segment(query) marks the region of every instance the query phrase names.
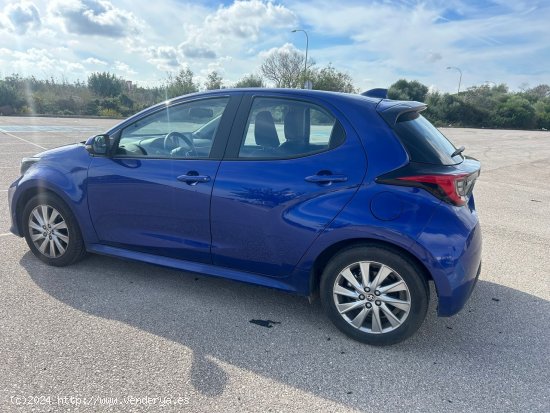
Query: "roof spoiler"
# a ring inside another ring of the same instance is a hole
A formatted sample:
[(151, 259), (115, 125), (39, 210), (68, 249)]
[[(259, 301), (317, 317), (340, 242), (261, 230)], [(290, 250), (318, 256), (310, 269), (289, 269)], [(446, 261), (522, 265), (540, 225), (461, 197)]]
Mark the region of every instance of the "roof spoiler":
[(363, 96), (375, 98), (387, 99), (388, 89), (380, 88), (375, 88), (361, 93), (362, 97)]
[(393, 127), (397, 122), (400, 116), (406, 113), (413, 112), (420, 112), (426, 109), (427, 105), (424, 103), (413, 101), (383, 101), (383, 103), (390, 102), (394, 103), (390, 105), (382, 104), (377, 105), (377, 110), (384, 119), (389, 125)]

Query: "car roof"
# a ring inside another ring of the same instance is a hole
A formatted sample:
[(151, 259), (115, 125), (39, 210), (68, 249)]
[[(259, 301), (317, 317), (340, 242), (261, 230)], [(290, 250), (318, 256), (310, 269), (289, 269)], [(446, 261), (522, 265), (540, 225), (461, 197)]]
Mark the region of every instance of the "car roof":
[(239, 94), (243, 93), (250, 94), (260, 94), (281, 95), (306, 98), (308, 97), (324, 99), (330, 101), (355, 101), (369, 104), (375, 107), (382, 99), (378, 98), (368, 97), (357, 94), (318, 90), (282, 88), (262, 88), (256, 87), (254, 88), (232, 88), (203, 91), (173, 98), (168, 102), (172, 103), (192, 97), (205, 97), (209, 95), (231, 94)]

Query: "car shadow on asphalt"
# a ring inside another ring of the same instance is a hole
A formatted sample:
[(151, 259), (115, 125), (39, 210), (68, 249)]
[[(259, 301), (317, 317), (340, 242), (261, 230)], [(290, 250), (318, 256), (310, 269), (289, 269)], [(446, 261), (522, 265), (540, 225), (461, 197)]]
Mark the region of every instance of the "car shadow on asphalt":
[[(99, 256), (91, 256), (74, 266), (62, 268), (47, 267), (28, 252), (19, 261), (34, 282), (47, 294), (79, 311), (103, 318), (120, 322), (181, 344), (194, 351), (190, 381), (197, 392), (212, 397), (222, 395), (230, 377), (221, 364), (227, 363), (302, 390), (358, 408), (364, 407), (365, 398), (388, 385), (382, 378), (392, 371), (418, 379), (418, 388), (401, 390), (402, 394), (424, 395), (439, 391), (442, 403), (454, 402), (453, 408), (461, 408), (460, 399), (471, 397), (470, 393), (487, 388), (495, 397), (508, 398), (529, 397), (534, 388), (541, 386), (540, 375), (547, 375), (543, 354), (547, 354), (550, 325), (550, 302), (532, 295), (480, 279), (470, 300), (462, 312), (452, 318), (437, 318), (436, 301), (433, 293), (427, 319), (417, 334), (405, 342), (386, 348), (367, 346), (349, 339), (336, 330), (324, 315), (319, 302), (310, 303), (303, 298), (261, 287)], [(505, 391), (511, 386), (515, 388), (513, 397)], [(453, 386), (452, 380), (460, 381), (461, 386)], [(339, 384), (327, 386), (327, 380)]]

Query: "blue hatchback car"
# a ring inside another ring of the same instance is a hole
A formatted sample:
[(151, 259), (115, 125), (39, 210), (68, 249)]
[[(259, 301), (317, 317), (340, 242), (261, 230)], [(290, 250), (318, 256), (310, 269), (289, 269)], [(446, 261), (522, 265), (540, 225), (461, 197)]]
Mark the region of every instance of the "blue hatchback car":
[(88, 252), (108, 255), (257, 284), (311, 297), (319, 294), (327, 315), (340, 330), (357, 340), (378, 346), (400, 342), (415, 333), (425, 318), (429, 300), (429, 280), (436, 284), (439, 316), (452, 316), (464, 306), (479, 275), (481, 262), (481, 234), (472, 191), (480, 170), (479, 162), (464, 155), (420, 114), (426, 107), (423, 103), (387, 100), (378, 91), (357, 95), (305, 90), (235, 89), (186, 95), (154, 106), (85, 142), (50, 150), (22, 161), (21, 175), (8, 189), (13, 233), (25, 238), (32, 252), (48, 265), (61, 266), (73, 264)]

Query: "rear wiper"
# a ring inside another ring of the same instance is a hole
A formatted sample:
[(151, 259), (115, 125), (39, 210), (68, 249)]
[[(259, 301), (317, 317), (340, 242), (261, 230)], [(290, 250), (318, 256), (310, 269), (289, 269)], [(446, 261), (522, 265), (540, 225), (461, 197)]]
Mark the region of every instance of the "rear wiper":
[(465, 147), (463, 146), (461, 146), (455, 150), (451, 155), (451, 157), (454, 157), (462, 153), (465, 149)]

